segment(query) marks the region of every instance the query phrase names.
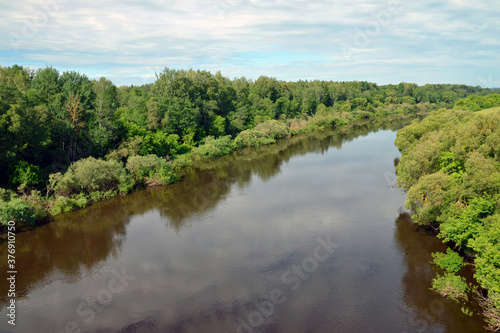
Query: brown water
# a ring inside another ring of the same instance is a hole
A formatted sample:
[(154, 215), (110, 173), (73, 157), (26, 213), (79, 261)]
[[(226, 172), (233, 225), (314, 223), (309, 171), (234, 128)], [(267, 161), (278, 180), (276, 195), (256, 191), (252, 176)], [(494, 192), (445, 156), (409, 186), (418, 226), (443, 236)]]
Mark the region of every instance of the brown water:
[[(17, 318), (15, 327), (7, 324), (6, 282), (2, 285), (0, 323), (0, 332), (343, 332), (484, 332), (482, 318), (477, 315), (470, 317), (462, 313), (458, 304), (447, 302), (429, 289), (434, 273), (430, 263), (432, 251), (444, 251), (444, 246), (434, 237), (418, 231), (401, 209), (405, 196), (392, 186), (394, 179), (394, 159), (400, 155), (393, 144), (396, 135), (393, 129), (373, 131), (367, 126), (285, 140), (273, 146), (240, 151), (188, 170), (184, 180), (171, 186), (153, 188), (97, 204), (83, 210), (60, 216), (57, 221), (33, 231), (17, 235)], [(0, 245), (0, 258), (6, 258), (6, 243)], [(2, 259), (0, 267), (5, 282), (6, 260)]]

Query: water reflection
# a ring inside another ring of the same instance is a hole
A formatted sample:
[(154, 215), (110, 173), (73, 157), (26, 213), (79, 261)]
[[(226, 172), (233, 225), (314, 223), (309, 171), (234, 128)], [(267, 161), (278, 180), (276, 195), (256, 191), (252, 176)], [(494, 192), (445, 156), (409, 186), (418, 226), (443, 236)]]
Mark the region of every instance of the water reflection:
[[(18, 300), (27, 296), (29, 292), (55, 280), (59, 280), (65, 283), (75, 283), (83, 273), (93, 271), (95, 265), (120, 252), (120, 247), (125, 236), (125, 227), (128, 221), (129, 213), (117, 198), (104, 203), (98, 203), (91, 208), (60, 216), (57, 222), (46, 225), (37, 230), (16, 235), (16, 266), (18, 273), (16, 283)], [(3, 243), (0, 247), (0, 257), (7, 258), (7, 245)], [(1, 293), (0, 301), (3, 308), (6, 304), (6, 293)], [(7, 268), (1, 265), (3, 277), (6, 273)], [(7, 281), (5, 276), (1, 281)], [(111, 210), (114, 214), (108, 214)]]
[[(376, 130), (400, 128), (404, 123), (399, 121), (382, 125), (372, 122), (280, 141), (276, 145), (239, 151), (230, 156), (210, 160), (186, 170), (185, 180), (171, 186), (152, 188), (97, 204), (86, 209), (59, 217), (58, 221), (31, 232), (18, 235), (19, 289), (19, 332), (62, 332), (67, 324), (84, 332), (294, 332), (365, 332), (369, 331), (400, 332), (412, 327), (410, 321), (426, 308), (429, 300), (428, 284), (419, 281), (430, 278), (429, 248), (412, 239), (415, 235), (404, 234), (411, 227), (397, 221), (394, 235), (394, 218), (404, 198), (385, 182), (384, 173), (393, 170), (393, 158), (398, 155), (393, 145), (394, 133), (386, 131), (374, 134)], [(462, 325), (460, 313), (433, 319), (429, 327), (450, 329)], [(323, 260), (309, 258), (322, 258), (327, 252), (316, 252), (319, 237), (326, 243), (329, 236), (341, 246)], [(121, 292), (110, 292), (110, 284), (117, 274), (130, 277)], [(286, 302), (273, 302), (272, 315), (269, 303), (275, 290), (281, 291)], [(0, 255), (5, 256), (6, 246), (1, 244)], [(109, 302), (101, 298), (111, 294)], [(349, 149), (341, 149), (349, 141)], [(3, 293), (2, 306), (6, 305)]]
[[(484, 332), (482, 316), (476, 315), (469, 317), (462, 315), (460, 304), (450, 301), (429, 290), (432, 278), (436, 275), (431, 264), (432, 259), (431, 252), (444, 252), (447, 247), (437, 238), (429, 232), (421, 229), (412, 222), (408, 213), (403, 213), (397, 218), (394, 238), (398, 247), (404, 255), (407, 271), (403, 277), (404, 296), (405, 304), (413, 311), (409, 320), (411, 331), (418, 332), (442, 332), (445, 326), (445, 332), (453, 333), (458, 332)], [(471, 305), (478, 311), (476, 303)]]

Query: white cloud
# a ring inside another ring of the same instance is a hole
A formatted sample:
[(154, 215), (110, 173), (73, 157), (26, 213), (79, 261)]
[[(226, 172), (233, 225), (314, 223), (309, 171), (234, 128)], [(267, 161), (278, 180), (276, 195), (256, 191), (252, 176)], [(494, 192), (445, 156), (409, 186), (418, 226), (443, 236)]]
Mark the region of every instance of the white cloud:
[[(130, 83), (141, 84), (152, 74), (147, 68), (169, 67), (221, 69), (224, 75), (253, 77), (259, 72), (285, 79), (316, 78), (327, 78), (345, 80), (360, 78), (341, 73), (344, 69), (360, 63), (366, 64), (363, 80), (375, 81), (385, 74), (380, 71), (395, 68), (410, 73), (404, 80), (427, 82), (447, 82), (456, 77), (456, 72), (464, 64), (476, 66), (478, 71), (487, 65), (500, 76), (497, 59), (492, 48), (499, 46), (498, 37), (500, 30), (496, 22), (500, 5), (488, 0), (478, 0), (472, 8), (469, 2), (460, 0), (420, 1), (415, 3), (401, 2), (397, 12), (389, 1), (366, 0), (316, 1), (295, 0), (291, 1), (234, 0), (144, 1), (130, 0), (96, 1), (43, 0), (43, 2), (24, 0), (7, 4), (0, 14), (0, 58), (3, 64), (40, 64), (69, 69), (76, 68), (93, 73), (109, 73), (108, 77), (120, 84)], [(457, 64), (446, 71), (434, 71), (433, 61), (439, 64)], [(355, 49), (351, 60), (347, 59), (341, 50), (341, 44)], [(427, 73), (428, 81), (419, 81), (423, 71)], [(403, 77), (391, 76), (394, 80), (401, 81)], [(380, 68), (380, 62), (388, 65)], [(263, 55), (254, 60), (256, 54)]]

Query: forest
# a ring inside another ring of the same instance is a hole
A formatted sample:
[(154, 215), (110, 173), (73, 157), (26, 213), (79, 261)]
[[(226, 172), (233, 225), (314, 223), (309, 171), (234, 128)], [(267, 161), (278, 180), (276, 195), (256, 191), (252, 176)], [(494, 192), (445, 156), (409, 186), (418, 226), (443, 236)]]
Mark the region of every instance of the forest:
[(416, 120), (410, 125), (397, 132), (396, 144), (403, 154), (397, 167), (398, 183), (408, 194), (406, 205), (412, 212), (412, 219), (421, 226), (432, 228), (442, 240), (455, 250), (434, 254), (434, 262), (438, 268), (439, 274), (433, 281), (433, 288), (444, 296), (458, 301), (467, 300), (474, 288), (461, 276), (457, 275), (465, 264), (463, 256), (475, 267), (475, 277), (481, 288), (475, 295), (484, 308), (484, 313), (490, 330), (496, 332), (500, 329), (500, 128), (500, 93), (482, 97), (473, 95), (455, 103), (454, 109), (442, 109), (432, 112), (421, 121)]
[(166, 68), (158, 74), (154, 83), (137, 86), (116, 86), (107, 78), (91, 79), (84, 74), (72, 71), (60, 72), (51, 66), (34, 70), (15, 65), (10, 67), (0, 67), (0, 170), (0, 218), (3, 226), (10, 220), (15, 220), (28, 227), (45, 221), (54, 215), (83, 207), (94, 201), (125, 193), (147, 186), (173, 183), (179, 179), (178, 171), (195, 159), (220, 156), (242, 147), (269, 144), (278, 139), (321, 128), (339, 126), (358, 119), (382, 118), (397, 115), (416, 115), (443, 108), (452, 108), (456, 102), (466, 97), (478, 98), (492, 94), (494, 90), (462, 85), (446, 85), (428, 84), (424, 86), (408, 83), (381, 86), (367, 82), (303, 81), (287, 82), (264, 76), (252, 81), (243, 77), (233, 79), (201, 70), (179, 70)]

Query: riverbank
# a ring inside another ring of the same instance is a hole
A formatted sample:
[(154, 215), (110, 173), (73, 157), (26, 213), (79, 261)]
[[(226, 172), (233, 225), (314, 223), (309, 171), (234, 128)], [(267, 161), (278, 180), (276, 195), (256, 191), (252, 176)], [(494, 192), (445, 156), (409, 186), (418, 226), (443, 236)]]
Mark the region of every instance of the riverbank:
[[(496, 94), (483, 98), (475, 97), (461, 101), (454, 110), (442, 110), (431, 112), (424, 120), (415, 122), (399, 131), (395, 142), (402, 154), (401, 160), (397, 167), (398, 183), (408, 194), (406, 205), (412, 212), (412, 219), (420, 225), (434, 229), (441, 240), (455, 250), (433, 255), (438, 274), (433, 283), (433, 289), (446, 297), (458, 302), (466, 302), (472, 297), (478, 297), (484, 308), (484, 314), (487, 319), (488, 329), (494, 332), (500, 330), (500, 247), (500, 159), (500, 115), (498, 107), (500, 103), (500, 95)], [(460, 273), (465, 264), (463, 260), (457, 253), (473, 262), (475, 269), (474, 277), (481, 287), (479, 291), (474, 289)], [(497, 107), (481, 111), (481, 105)]]
[[(368, 117), (363, 113), (346, 113), (342, 116), (331, 113), (321, 113), (303, 120), (292, 119), (285, 121), (272, 120), (257, 125), (254, 129), (243, 131), (233, 139), (227, 136), (216, 138), (208, 137), (201, 146), (193, 148), (190, 153), (177, 156), (172, 160), (167, 161), (154, 155), (134, 156), (128, 159), (127, 163), (122, 164), (119, 159), (111, 158), (100, 160), (91, 157), (72, 164), (65, 174), (52, 174), (44, 196), (41, 191), (33, 190), (29, 193), (25, 190), (21, 195), (5, 190), (0, 193), (4, 204), (0, 212), (2, 220), (15, 220), (17, 224), (16, 232), (32, 230), (51, 221), (59, 214), (80, 209), (98, 201), (108, 199), (117, 195), (122, 195), (151, 186), (166, 185), (179, 181), (183, 176), (185, 168), (194, 163), (201, 165), (213, 158), (228, 155), (243, 148), (253, 149), (261, 146), (274, 144), (277, 140), (287, 140), (331, 128), (344, 131), (354, 127), (367, 125), (374, 126), (401, 120), (408, 120), (423, 116), (423, 113), (405, 112)], [(3, 227), (0, 238), (5, 239), (7, 227)]]
[(262, 76), (255, 81), (244, 78), (231, 79), (202, 70), (179, 70), (166, 68), (158, 74), (154, 83), (141, 86), (116, 86), (104, 77), (92, 80), (82, 73), (70, 72), (59, 73), (54, 67), (48, 67), (34, 71), (18, 66), (0, 68), (0, 75), (9, 92), (0, 110), (4, 124), (0, 142), (4, 153), (0, 158), (0, 186), (9, 190), (0, 190), (0, 225), (6, 226), (9, 220), (17, 220), (20, 231), (45, 223), (56, 215), (81, 208), (98, 201), (150, 186), (171, 184), (177, 181), (184, 167), (194, 161), (225, 155), (244, 147), (255, 147), (271, 144), (277, 140), (326, 128), (341, 128), (351, 122), (382, 119), (408, 114), (413, 115), (443, 108), (451, 108), (455, 102), (472, 94), (485, 95), (493, 93), (491, 89), (461, 85), (430, 84), (422, 86), (410, 83), (380, 85), (363, 81), (359, 82), (308, 81), (288, 82)]

